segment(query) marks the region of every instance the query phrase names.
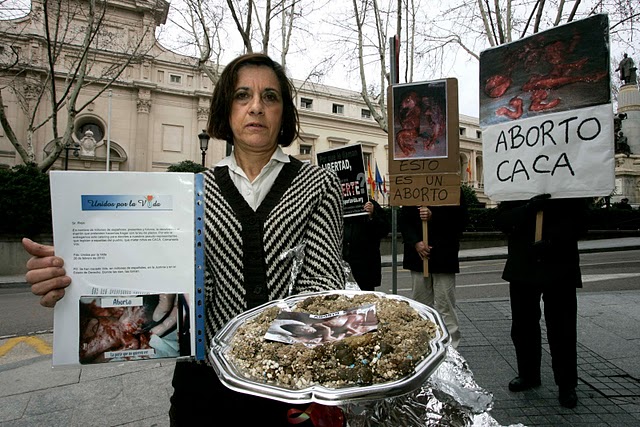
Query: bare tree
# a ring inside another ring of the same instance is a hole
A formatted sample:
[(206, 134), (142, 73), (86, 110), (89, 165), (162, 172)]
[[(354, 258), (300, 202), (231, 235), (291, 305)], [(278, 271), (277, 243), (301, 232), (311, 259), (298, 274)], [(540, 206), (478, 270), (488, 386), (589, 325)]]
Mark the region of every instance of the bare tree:
[(302, 79), (302, 85), (314, 81), (320, 81), (333, 64), (331, 59), (316, 55), (318, 44), (311, 42), (317, 36), (307, 19), (330, 4), (332, 0), (266, 0), (262, 1), (244, 0), (184, 0), (173, 2), (169, 16), (171, 31), (164, 30), (158, 33), (158, 38), (162, 44), (179, 53), (197, 57), (198, 67), (207, 74), (214, 84), (218, 77), (219, 65), (224, 59), (237, 55), (232, 49), (239, 45), (233, 41), (237, 37), (242, 47), (241, 51), (248, 53), (258, 51), (266, 53), (277, 52), (281, 64), (286, 70), (288, 58), (292, 54), (300, 57), (305, 54), (308, 45), (314, 48), (313, 55), (305, 59), (305, 64), (310, 66), (307, 76)]
[[(226, 6), (212, 2), (203, 2), (199, 0), (184, 0), (171, 6), (170, 21), (174, 29), (167, 37), (171, 38), (170, 44), (172, 48), (183, 53), (195, 56), (198, 69), (205, 74), (214, 84), (219, 76), (219, 65), (224, 51), (222, 40), (225, 34), (224, 27), (226, 16)], [(158, 36), (162, 39), (162, 35)]]
[(281, 15), (281, 55), (280, 62), (282, 66), (286, 68), (286, 60), (290, 47), (293, 27), (296, 15), (296, 6), (297, 2), (293, 0), (289, 4), (284, 0), (283, 3), (283, 11)]
[(256, 13), (256, 18), (260, 31), (261, 41), (261, 53), (268, 54), (269, 50), (269, 46), (271, 35), (271, 19), (275, 17), (273, 14), (272, 4), (271, 0), (265, 0), (264, 11), (264, 23), (260, 20), (260, 16)]
[[(215, 1), (183, 0), (172, 5), (170, 21), (173, 27), (171, 35), (166, 40), (160, 35), (161, 41), (180, 53), (198, 57), (198, 67), (209, 76), (214, 83), (217, 79), (218, 65), (228, 50), (222, 42), (223, 37), (228, 39), (228, 30), (238, 35), (242, 42), (244, 52), (251, 53), (257, 50), (267, 54), (272, 47), (279, 47), (281, 64), (286, 67), (286, 57), (290, 48), (295, 27), (295, 21), (301, 17), (297, 10), (300, 0), (282, 0), (274, 3), (270, 0), (264, 2), (233, 0)], [(272, 24), (273, 20), (280, 25), (280, 45), (275, 45), (272, 36)], [(176, 41), (176, 30), (179, 35)], [(254, 47), (254, 43), (260, 47)]]
[[(46, 172), (60, 155), (63, 149), (73, 143), (72, 137), (77, 114), (84, 110), (112, 85), (120, 79), (123, 72), (133, 63), (140, 60), (153, 43), (153, 29), (155, 25), (151, 24), (135, 37), (129, 37), (109, 28), (105, 19), (107, 4), (96, 0), (67, 1), (61, 0), (44, 0), (40, 3), (34, 0), (31, 14), (19, 23), (8, 21), (1, 22), (0, 32), (8, 45), (12, 46), (15, 53), (14, 62), (2, 64), (2, 85), (0, 89), (0, 122), (8, 139), (15, 148), (24, 163), (37, 163), (33, 141), (34, 134), (47, 128), (52, 136), (53, 148), (37, 165), (38, 169)], [(26, 135), (19, 135), (14, 131), (15, 125), (10, 122), (5, 110), (2, 93), (10, 90), (16, 98), (26, 117)], [(96, 60), (99, 52), (109, 51), (119, 59), (106, 66)], [(84, 89), (90, 85), (94, 87), (89, 97)], [(159, 0), (157, 11), (163, 9), (164, 0)], [(11, 31), (10, 28), (21, 26), (24, 31)], [(27, 47), (30, 51), (27, 57)]]
[[(388, 132), (387, 113), (387, 89), (390, 84), (389, 63), (395, 58), (388, 59), (388, 53), (391, 35), (401, 36), (403, 30), (402, 25), (404, 20), (406, 40), (402, 42), (407, 52), (404, 57), (405, 81), (412, 81), (415, 64), (414, 57), (416, 20), (418, 16), (417, 12), (420, 5), (413, 0), (388, 0), (383, 6), (379, 0), (352, 0), (352, 14), (349, 23), (336, 24), (342, 35), (338, 43), (354, 46), (352, 57), (357, 64), (362, 98), (367, 105), (372, 115), (382, 130)], [(376, 82), (371, 85), (369, 78)], [(391, 25), (396, 25), (394, 30)], [(399, 76), (400, 70), (396, 70)]]
[[(367, 105), (373, 117), (383, 130), (387, 131), (386, 102), (386, 94), (385, 89), (389, 83), (386, 64), (387, 58), (386, 51), (389, 22), (389, 10), (381, 11), (378, 4), (377, 0), (352, 0), (352, 21), (356, 24), (353, 28), (347, 21), (335, 24), (344, 35), (336, 42), (345, 45), (353, 44), (352, 36), (355, 32), (354, 57), (357, 62), (357, 66), (361, 87), (360, 95)], [(369, 85), (367, 72), (373, 64), (375, 68), (377, 84)]]
[(280, 17), (280, 33), (281, 37), (280, 48), (282, 66), (286, 65), (286, 56), (289, 50), (293, 30), (295, 26), (295, 21), (301, 17), (296, 11), (298, 5), (303, 0), (279, 0), (274, 2), (270, 0), (265, 0), (259, 3), (254, 0), (249, 0), (245, 3), (239, 0), (225, 0), (237, 30), (242, 39), (245, 51), (249, 53), (254, 52), (253, 41), (255, 40), (259, 46), (260, 52), (268, 55), (272, 42), (272, 22)]
[(472, 58), (477, 60), (482, 50), (516, 40), (544, 30), (598, 13), (608, 13), (610, 22), (610, 32), (612, 44), (619, 48), (635, 51), (634, 41), (637, 36), (637, 26), (640, 20), (640, 3), (623, 0), (575, 0), (570, 7), (566, 0), (549, 1), (545, 0), (537, 0), (533, 2), (526, 0), (455, 0), (434, 11), (422, 27), (428, 30), (418, 34), (429, 46), (422, 54), (430, 57), (432, 61), (439, 60), (448, 54), (456, 54), (450, 47), (457, 46)]
[[(227, 0), (227, 4), (232, 16), (239, 34), (242, 38), (245, 50), (248, 54), (253, 52), (251, 30), (254, 1), (252, 0), (247, 0), (246, 5), (234, 4), (234, 0)], [(238, 0), (236, 3), (240, 3)]]
[[(416, 4), (415, 0), (405, 0), (406, 2), (405, 11), (406, 9), (405, 18), (405, 43), (406, 47), (405, 52), (406, 52), (405, 69), (405, 82), (413, 82), (413, 78), (415, 59), (415, 54), (416, 46), (415, 42), (416, 28), (416, 24), (418, 17), (418, 10), (420, 7), (420, 0)], [(403, 5), (399, 5), (400, 8)], [(400, 32), (398, 29), (398, 35)]]
[(300, 57), (307, 51), (307, 46), (312, 46), (314, 52), (304, 61), (309, 62), (310, 68), (306, 76), (302, 78), (303, 84), (316, 80), (320, 81), (333, 63), (331, 56), (327, 57), (318, 54), (318, 44), (309, 42), (315, 40), (317, 35), (306, 19), (332, 5), (332, 0), (265, 0), (261, 1), (251, 0), (225, 0), (233, 22), (233, 26), (241, 38), (245, 52), (253, 52), (259, 49), (262, 53), (269, 54), (273, 51), (279, 52), (280, 63), (286, 70), (289, 56), (294, 53)]
[(322, 55), (319, 48), (321, 43), (318, 36), (318, 28), (314, 26), (310, 19), (323, 13), (333, 4), (332, 0), (282, 0), (274, 10), (274, 17), (280, 17), (280, 38), (273, 40), (272, 49), (279, 50), (281, 65), (286, 68), (288, 63), (288, 58), (293, 55), (298, 61), (302, 60), (311, 67), (304, 77), (300, 78), (305, 81), (320, 80), (324, 77), (327, 68), (332, 66), (331, 55), (327, 57)]

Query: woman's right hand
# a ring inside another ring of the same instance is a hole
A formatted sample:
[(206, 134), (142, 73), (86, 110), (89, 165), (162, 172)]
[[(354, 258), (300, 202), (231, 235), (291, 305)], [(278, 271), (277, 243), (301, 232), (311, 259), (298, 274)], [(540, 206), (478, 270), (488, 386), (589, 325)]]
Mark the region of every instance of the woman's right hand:
[(66, 287), (71, 283), (71, 278), (67, 276), (64, 267), (64, 260), (54, 255), (54, 247), (37, 243), (27, 238), (22, 238), (22, 244), (26, 251), (33, 256), (27, 262), (26, 266), (28, 270), (25, 276), (26, 281), (31, 285), (31, 290), (33, 294), (41, 296), (40, 305), (47, 307), (54, 307), (57, 302), (64, 296)]

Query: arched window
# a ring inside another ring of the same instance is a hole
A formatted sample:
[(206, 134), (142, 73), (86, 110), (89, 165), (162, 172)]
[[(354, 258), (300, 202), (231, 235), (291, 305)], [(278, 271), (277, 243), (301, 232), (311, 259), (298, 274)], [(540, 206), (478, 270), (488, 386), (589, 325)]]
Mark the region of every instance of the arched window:
[(82, 117), (76, 121), (74, 135), (79, 142), (85, 135), (86, 131), (89, 130), (93, 132), (93, 138), (97, 141), (95, 142), (99, 142), (105, 137), (105, 132), (102, 124), (98, 120), (93, 117)]

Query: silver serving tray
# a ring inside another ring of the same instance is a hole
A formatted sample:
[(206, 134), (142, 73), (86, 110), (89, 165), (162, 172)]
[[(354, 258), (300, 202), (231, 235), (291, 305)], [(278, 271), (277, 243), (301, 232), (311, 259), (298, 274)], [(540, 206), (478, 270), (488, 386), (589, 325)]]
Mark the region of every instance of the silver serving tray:
[[(340, 405), (359, 401), (374, 400), (402, 395), (414, 391), (424, 383), (446, 357), (446, 348), (452, 340), (439, 313), (432, 308), (406, 297), (378, 292), (344, 290), (310, 293), (297, 295), (281, 300), (275, 300), (241, 314), (233, 319), (215, 335), (209, 355), (210, 360), (219, 378), (224, 385), (235, 391), (295, 404), (315, 402), (326, 405)], [(237, 329), (245, 322), (257, 316), (265, 309), (276, 305), (293, 307), (299, 302), (309, 297), (336, 294), (351, 296), (360, 293), (372, 293), (381, 297), (406, 301), (423, 317), (430, 320), (440, 327), (436, 336), (430, 343), (431, 353), (416, 366), (413, 374), (402, 379), (368, 386), (357, 386), (338, 388), (330, 388), (320, 385), (313, 385), (303, 389), (294, 390), (248, 378), (238, 371), (234, 364), (227, 356), (230, 350), (230, 344)]]

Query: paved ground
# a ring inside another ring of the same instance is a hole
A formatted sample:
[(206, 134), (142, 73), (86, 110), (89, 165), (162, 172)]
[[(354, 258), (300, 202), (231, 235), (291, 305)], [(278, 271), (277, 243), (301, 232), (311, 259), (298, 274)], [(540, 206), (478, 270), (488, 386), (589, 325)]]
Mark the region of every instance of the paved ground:
[[(511, 317), (508, 299), (465, 301), (458, 302), (463, 337), (458, 351), (467, 361), (477, 383), (494, 396), (494, 406), (490, 414), (502, 426), (521, 424), (527, 426), (640, 426), (640, 290), (578, 295), (578, 345), (579, 366), (578, 405), (575, 409), (562, 408), (557, 402), (557, 390), (553, 382), (549, 353), (545, 339), (543, 352), (542, 387), (522, 393), (510, 393), (506, 385), (515, 375), (515, 356), (509, 335)], [(75, 368), (52, 369), (50, 355), (51, 333), (29, 337), (17, 337), (0, 340), (0, 427), (36, 426), (91, 427), (121, 426), (168, 427), (167, 413), (171, 391), (170, 380), (174, 363), (143, 363)], [(640, 239), (613, 241), (580, 245), (583, 251), (614, 250), (639, 246)], [(463, 257), (503, 256), (506, 252), (504, 248), (465, 252)], [(22, 279), (4, 278), (0, 282)]]
[(511, 314), (508, 300), (497, 300), (477, 302), (460, 302), (459, 309), (463, 337), (458, 351), (467, 360), (477, 383), (494, 394), (494, 408), (490, 413), (502, 425), (520, 423), (530, 426), (640, 426), (640, 326), (640, 291), (626, 291), (614, 293), (579, 294), (578, 342), (578, 362), (579, 384), (577, 388), (579, 403), (575, 409), (564, 409), (557, 403), (557, 389), (554, 383), (547, 343), (543, 338), (543, 352), (542, 387), (522, 393), (508, 392), (507, 384), (516, 375), (515, 354), (509, 335)]

